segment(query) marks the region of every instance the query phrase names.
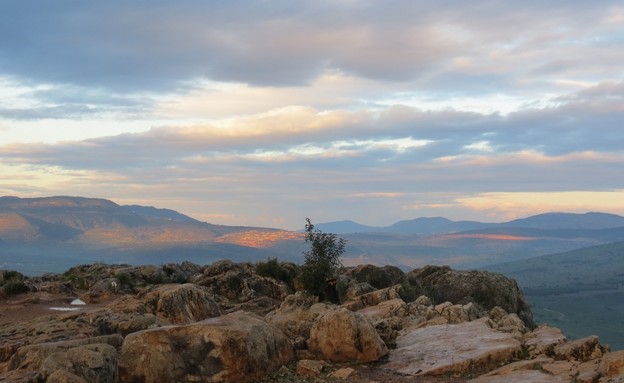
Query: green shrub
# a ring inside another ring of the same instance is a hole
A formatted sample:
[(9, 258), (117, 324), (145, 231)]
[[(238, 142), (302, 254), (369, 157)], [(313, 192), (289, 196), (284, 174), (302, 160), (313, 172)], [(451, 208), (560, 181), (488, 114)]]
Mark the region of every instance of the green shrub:
[(128, 273), (123, 272), (118, 274), (117, 273), (116, 277), (119, 281), (122, 287), (126, 287), (133, 288), (134, 286), (132, 278)]
[(69, 282), (71, 284), (73, 288), (81, 290), (86, 290), (87, 288), (87, 283), (85, 279), (85, 278), (75, 274), (64, 275), (64, 280), (65, 282)]
[(289, 275), (289, 271), (283, 268), (276, 258), (268, 258), (266, 262), (258, 262), (256, 265), (256, 272), (257, 274), (265, 277), (269, 277), (274, 279), (283, 281), (288, 283)]
[(28, 292), (31, 290), (21, 281), (9, 281), (4, 284), (2, 288), (7, 295), (10, 295)]
[(333, 301), (339, 299), (335, 284), (336, 271), (341, 266), (340, 257), (345, 252), (346, 240), (337, 237), (337, 235), (329, 233), (324, 233), (314, 227), (309, 218), (306, 218), (305, 235), (305, 241), (310, 243), (310, 250), (304, 253), (305, 259), (303, 266), (300, 269), (300, 280), (303, 286), (310, 294), (318, 296), (322, 300), (328, 300)]

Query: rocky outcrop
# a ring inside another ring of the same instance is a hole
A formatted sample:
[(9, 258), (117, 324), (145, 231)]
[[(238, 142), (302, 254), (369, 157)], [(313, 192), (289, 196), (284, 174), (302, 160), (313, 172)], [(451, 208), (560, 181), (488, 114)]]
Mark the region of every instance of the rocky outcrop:
[(294, 354), (290, 340), (278, 329), (268, 324), (259, 317), (249, 313), (238, 312), (188, 325), (166, 327), (129, 334), (124, 341), (120, 357), (120, 380), (126, 382), (191, 382), (200, 381), (223, 382), (245, 382), (259, 378), (287, 363), (292, 359)]
[(169, 284), (156, 286), (138, 295), (138, 299), (144, 301), (149, 311), (173, 324), (186, 324), (222, 315), (218, 306), (207, 289), (190, 283), (188, 284)]
[(234, 263), (228, 260), (224, 260), (215, 263), (205, 268), (202, 275), (194, 276), (193, 283), (206, 287), (212, 294), (224, 297), (229, 301), (222, 302), (221, 309), (226, 312), (232, 312), (243, 309), (261, 314), (265, 314), (278, 306), (282, 300), (292, 292), (285, 282), (256, 274), (254, 265), (247, 263)]
[(603, 377), (607, 378), (624, 377), (624, 350), (619, 351), (607, 354), (602, 358), (600, 365), (600, 372)]
[[(624, 352), (610, 352), (595, 336), (570, 341), (556, 328), (543, 325), (532, 330), (529, 312), (515, 283), (495, 273), (455, 271), (445, 267), (425, 267), (404, 275), (398, 270), (367, 265), (344, 269), (337, 281), (344, 297), (349, 299), (341, 306), (318, 302), (317, 298), (301, 292), (287, 295), (297, 283), (258, 275), (254, 264), (223, 261), (204, 267), (191, 264), (170, 264), (161, 266), (91, 265), (80, 266), (62, 275), (49, 275), (25, 280), (31, 292), (18, 298), (9, 295), (0, 313), (4, 318), (14, 307), (66, 305), (77, 296), (85, 297), (89, 304), (75, 312), (63, 313), (0, 325), (0, 382), (72, 383), (101, 382), (128, 383), (170, 381), (188, 382), (345, 380), (350, 381), (409, 381), (411, 375), (444, 375), (445, 381), (473, 379), (475, 383), (504, 382), (624, 382)], [(245, 310), (266, 315), (261, 317)]]
[(388, 349), (373, 326), (364, 315), (350, 311), (344, 308), (333, 308), (318, 316), (311, 328), (308, 343), (309, 350), (319, 358), (336, 362), (371, 362), (376, 361), (387, 355)]
[(367, 283), (375, 289), (381, 289), (406, 282), (407, 282), (404, 271), (394, 266), (385, 266), (381, 267), (372, 265), (359, 265), (351, 268), (346, 268), (342, 275), (353, 279), (359, 283)]
[(282, 303), (279, 308), (266, 315), (267, 322), (281, 329), (293, 343), (294, 347), (298, 350), (307, 349), (307, 342), (310, 336), (310, 331), (314, 322), (321, 314), (327, 310), (328, 305), (321, 303), (316, 303), (319, 299), (304, 292), (298, 292), (287, 297)]
[(542, 325), (524, 336), (524, 343), (530, 357), (534, 357), (541, 355), (552, 356), (554, 352), (554, 348), (558, 345), (566, 342), (567, 338), (562, 333), (560, 329), (546, 325)]
[[(86, 381), (100, 383), (113, 383), (117, 381), (117, 353), (116, 349), (120, 347), (123, 341), (120, 335), (114, 336), (105, 336), (50, 343), (43, 343), (21, 347), (11, 358), (8, 365), (8, 370), (22, 370), (35, 371), (42, 379), (47, 379), (57, 371), (63, 371), (63, 374), (69, 376), (73, 375)], [(58, 380), (61, 373), (57, 373), (54, 379)]]
[(76, 347), (52, 354), (43, 361), (41, 368), (42, 375), (48, 377), (58, 371), (63, 371), (83, 379), (87, 382), (94, 383), (113, 383), (117, 382), (117, 353), (114, 347), (107, 344), (90, 344)]
[(378, 304), (389, 300), (401, 298), (401, 292), (404, 288), (400, 285), (394, 285), (389, 287), (377, 290), (355, 297), (351, 300), (343, 304), (342, 306), (352, 311), (356, 311), (369, 306), (374, 306)]
[(509, 313), (517, 314), (527, 327), (534, 328), (535, 324), (529, 306), (515, 281), (505, 277), (501, 274), (483, 271), (461, 271), (453, 270), (446, 266), (427, 266), (407, 273), (408, 282), (423, 294), (429, 297), (436, 303), (450, 302), (456, 304), (465, 304), (471, 302), (477, 303), (485, 309), (489, 310), (497, 306)]

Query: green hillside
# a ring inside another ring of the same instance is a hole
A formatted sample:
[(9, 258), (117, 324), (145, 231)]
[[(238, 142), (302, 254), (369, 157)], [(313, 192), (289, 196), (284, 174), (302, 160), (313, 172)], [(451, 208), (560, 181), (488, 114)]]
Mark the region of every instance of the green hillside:
[(603, 342), (611, 345), (613, 349), (624, 349), (624, 241), (610, 244), (579, 249), (563, 253), (542, 256), (521, 261), (488, 266), (487, 270), (500, 272), (509, 277), (516, 279), (531, 304), (533, 313), (537, 322), (548, 323), (561, 328), (569, 338), (578, 338), (594, 334), (599, 336)]

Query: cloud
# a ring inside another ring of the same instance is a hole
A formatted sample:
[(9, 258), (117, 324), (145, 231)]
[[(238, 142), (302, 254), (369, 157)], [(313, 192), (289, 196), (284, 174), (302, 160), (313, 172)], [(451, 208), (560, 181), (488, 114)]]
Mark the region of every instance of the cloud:
[[(303, 1), (288, 5), (275, 1), (259, 3), (221, 2), (193, 2), (176, 3), (153, 1), (148, 8), (141, 4), (116, 1), (101, 3), (66, 2), (57, 4), (43, 4), (25, 1), (2, 4), (1, 12), (3, 65), (12, 75), (41, 82), (72, 84), (83, 87), (98, 87), (133, 92), (154, 89), (175, 89), (196, 78), (261, 85), (279, 86), (309, 83), (328, 70), (335, 70), (371, 79), (397, 81), (419, 80), (426, 84), (431, 77), (440, 79), (441, 74), (456, 71), (469, 76), (477, 68), (490, 68), (486, 73), (502, 76), (517, 76), (527, 69), (526, 63), (548, 64), (552, 57), (592, 57), (578, 53), (607, 53), (591, 43), (596, 39), (621, 30), (621, 25), (612, 22), (614, 1), (603, 1), (590, 7), (580, 2), (562, 4), (490, 2), (454, 3), (436, 6), (400, 1), (390, 5), (379, 2), (345, 2)], [(612, 53), (608, 60), (592, 62), (610, 71), (620, 54)], [(580, 70), (587, 66), (566, 60), (557, 71), (564, 73), (569, 69)]]
[(551, 192), (526, 192), (484, 193), (477, 195), (458, 199), (459, 204), (475, 211), (490, 215), (494, 215), (508, 219), (514, 219), (547, 212), (558, 212), (562, 211), (569, 212), (608, 211), (623, 214), (624, 210), (621, 203), (624, 197), (624, 190), (609, 190), (607, 191), (573, 191)]
[[(135, 203), (155, 204), (239, 224), (262, 224), (261, 219), (279, 217), (280, 222), (294, 222), (312, 211), (332, 219), (359, 218), (372, 223), (380, 217), (410, 218), (419, 213), (508, 214), (480, 204), (495, 191), (509, 197), (494, 199), (510, 208), (528, 209), (518, 193), (603, 192), (621, 189), (624, 106), (624, 79), (619, 68), (624, 60), (622, 8), (616, 1), (520, 2), (481, 1), (438, 4), (399, 0), (391, 5), (376, 1), (221, 2), (207, 1), (131, 3), (118, 1), (41, 3), (29, 0), (0, 3), (0, 168), (4, 193), (103, 196)], [(349, 210), (359, 216), (337, 217)]]

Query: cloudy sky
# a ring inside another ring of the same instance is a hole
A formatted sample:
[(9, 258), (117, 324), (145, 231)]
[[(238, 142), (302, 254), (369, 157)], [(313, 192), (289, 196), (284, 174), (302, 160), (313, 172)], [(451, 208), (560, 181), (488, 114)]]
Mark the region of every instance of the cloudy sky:
[(212, 223), (302, 229), (307, 216), (317, 223), (348, 218), (369, 225), (387, 225), (399, 220), (427, 216), (498, 221), (549, 211), (624, 213), (624, 6), (621, 1), (585, 0), (521, 1), (380, 1), (367, 0), (159, 1), (8, 0), (0, 2), (0, 194), (24, 197), (71, 195), (108, 198), (120, 204), (141, 204), (173, 209)]

